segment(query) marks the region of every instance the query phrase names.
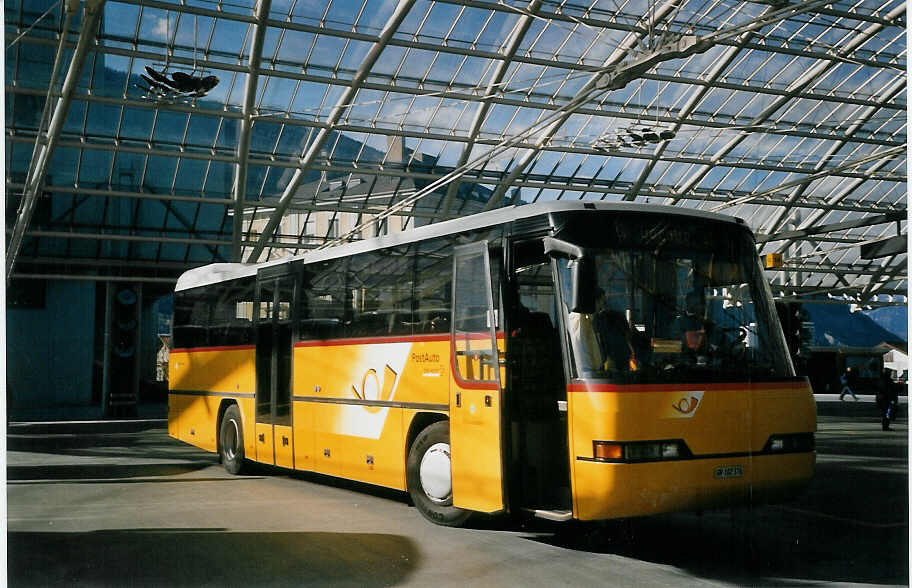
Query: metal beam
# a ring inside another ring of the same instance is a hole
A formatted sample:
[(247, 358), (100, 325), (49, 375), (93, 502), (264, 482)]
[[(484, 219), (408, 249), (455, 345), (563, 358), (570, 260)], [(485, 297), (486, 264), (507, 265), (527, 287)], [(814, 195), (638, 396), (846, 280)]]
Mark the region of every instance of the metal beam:
[[(862, 179), (854, 179), (825, 200), (824, 205), (808, 215), (802, 223), (799, 229), (807, 229), (814, 226), (818, 222), (830, 211), (835, 209), (834, 207), (838, 205), (866, 181)], [(881, 159), (866, 170), (870, 174), (878, 171), (889, 163), (891, 159)], [(784, 250), (793, 242), (790, 240), (782, 245), (781, 249)]]
[[(7, 281), (11, 275), (27, 228), (31, 220), (41, 187), (44, 181), (48, 165), (55, 149), (90, 47), (95, 37), (105, 0), (86, 0), (81, 31), (61, 91), (61, 96), (56, 105), (46, 133), (44, 143), (39, 147), (34, 165), (30, 166), (30, 171), (26, 180), (26, 186), (9, 243), (7, 247), (6, 269)], [(64, 43), (66, 39), (62, 35), (59, 43)]]
[[(512, 187), (529, 188), (540, 190), (559, 190), (609, 195), (623, 195), (629, 192), (631, 184), (626, 182), (567, 176), (547, 176), (543, 174), (528, 174), (525, 179), (513, 182)], [(155, 195), (144, 192), (133, 192), (83, 188), (70, 186), (50, 186), (45, 191), (78, 194), (82, 193), (94, 196), (186, 201), (202, 204), (218, 204), (231, 205), (233, 200), (165, 195)], [(434, 181), (439, 180), (452, 172), (452, 168), (441, 168), (439, 173), (414, 172), (397, 168), (384, 169), (336, 165), (315, 165), (311, 168), (317, 171), (366, 174), (390, 177), (404, 177)], [(895, 205), (887, 204), (849, 203), (832, 203), (821, 197), (812, 199), (806, 196), (794, 206), (802, 208), (870, 213), (894, 213), (897, 209)], [(698, 202), (723, 202), (752, 195), (747, 191), (713, 190), (694, 190), (683, 199)], [(673, 186), (647, 186), (643, 195), (652, 198), (670, 198), (676, 196)], [(489, 185), (507, 185), (502, 172), (486, 175), (472, 175), (472, 182)], [(769, 195), (752, 201), (757, 205), (780, 206), (786, 203), (785, 198)], [(289, 205), (288, 210), (325, 210), (319, 203), (313, 207), (302, 203), (293, 203)], [(259, 206), (276, 207), (278, 199), (266, 198), (255, 205)], [(255, 164), (264, 165), (270, 164), (281, 167), (294, 167), (286, 163), (251, 160)], [(21, 184), (7, 183), (7, 189), (21, 188)], [(905, 181), (900, 178), (893, 178), (892, 181)], [(409, 216), (408, 212), (401, 215)]]
[(818, 172), (811, 174), (807, 177), (784, 183), (769, 189), (727, 202), (712, 209), (715, 212), (735, 206), (747, 203), (773, 193), (777, 193), (792, 187), (804, 185), (818, 179), (832, 176), (841, 171), (854, 168), (875, 161), (887, 161), (907, 150), (904, 146), (870, 154), (857, 160), (853, 160), (831, 168), (824, 167)]
[[(883, 268), (879, 267), (873, 268), (869, 265), (861, 266), (857, 266), (849, 264), (837, 264), (822, 266), (816, 265), (809, 263), (787, 263), (780, 267), (776, 268), (776, 272), (801, 272), (806, 274), (805, 282), (809, 280), (812, 276), (808, 274), (818, 274), (848, 276), (875, 276), (883, 273)], [(896, 266), (900, 270), (904, 269), (904, 266)]]
[[(487, 86), (484, 96), (493, 96), (500, 92), (500, 86), (518, 48), (525, 37), (534, 19), (534, 13), (541, 7), (543, 0), (532, 0), (526, 10), (527, 14), (523, 14), (517, 21), (511, 34), (505, 51), (506, 59), (500, 61)], [(459, 168), (467, 163), (472, 150), (476, 142), (482, 125), (490, 109), (492, 102), (484, 99), (478, 106), (468, 134), (469, 140), (464, 146), (455, 167)], [(446, 195), (440, 208), (442, 218), (447, 219), (462, 178), (456, 178), (448, 187)]]
[(35, 257), (20, 255), (18, 263), (23, 264), (61, 267), (62, 266), (76, 266), (110, 268), (127, 268), (134, 269), (138, 268), (182, 272), (202, 264), (198, 262), (152, 261), (134, 259), (110, 258), (99, 258)]
[[(829, 161), (844, 147), (849, 144), (850, 140), (880, 109), (874, 107), (867, 107), (854, 123), (846, 129), (845, 136), (830, 147), (815, 167), (823, 170)], [(798, 200), (810, 186), (812, 178), (807, 178), (806, 182), (801, 183), (792, 193), (787, 204), (775, 212), (772, 218), (766, 223), (767, 231), (773, 233), (779, 229), (791, 210), (793, 202)], [(906, 80), (904, 76), (894, 82), (892, 87), (887, 89), (880, 100), (883, 105), (891, 101), (906, 88)]]
[[(551, 111), (559, 110), (563, 105), (546, 98), (541, 101), (512, 99), (499, 96), (485, 96), (457, 90), (430, 92), (425, 88), (365, 82), (360, 86), (367, 90), (421, 96), (433, 95), (440, 98), (470, 102), (482, 100), (494, 104)], [(154, 110), (165, 109), (169, 111), (241, 120), (244, 116), (239, 112), (221, 109), (217, 110), (182, 104), (170, 104), (166, 106), (145, 100), (132, 100), (128, 98), (114, 98), (92, 94), (77, 94), (74, 98), (85, 102)], [(715, 122), (711, 113), (702, 113), (706, 118), (684, 118), (680, 115), (664, 115), (648, 117), (657, 122), (713, 129), (749, 128), (751, 120), (740, 122), (726, 118), (724, 122)], [(758, 127), (752, 131), (786, 136), (831, 141), (844, 138), (846, 129), (836, 126), (829, 128), (817, 124), (812, 131), (793, 128)], [(644, 74), (642, 78), (704, 87), (708, 89), (720, 88), (784, 96), (789, 95), (783, 90), (773, 90), (692, 78)], [(818, 94), (798, 93), (793, 98), (862, 106), (870, 108), (905, 110), (905, 103), (893, 101), (884, 103)], [(577, 114), (600, 117), (639, 120), (643, 118), (642, 113), (630, 110), (625, 107), (610, 110), (606, 101), (597, 108), (579, 107)], [(322, 129), (326, 124), (319, 121), (295, 118), (281, 114), (270, 115), (256, 111), (254, 116), (260, 122)], [(346, 130), (403, 136), (418, 136), (400, 129), (374, 126), (347, 125)], [(349, 82), (343, 79), (308, 75), (287, 75), (287, 79), (348, 87)], [(893, 147), (904, 145), (905, 141), (853, 136), (850, 142)], [(48, 94), (44, 90), (7, 85), (5, 89), (8, 93), (42, 96)], [(453, 135), (437, 135), (453, 141), (469, 141), (468, 137)], [(179, 59), (173, 58), (171, 63), (177, 63)]]
[(11, 275), (10, 279), (30, 279), (53, 280), (85, 281), (108, 282), (158, 283), (167, 284), (174, 284), (178, 280), (177, 276), (172, 278), (156, 277), (126, 276), (105, 276), (90, 274), (50, 274), (18, 273), (18, 272)]
[(233, 238), (231, 257), (232, 261), (237, 262), (241, 261), (241, 250), (243, 210), (246, 192), (247, 175), (251, 133), (253, 122), (252, 118), (264, 38), (267, 27), (266, 23), (271, 5), (271, 0), (259, 0), (256, 11), (253, 37), (251, 44), (242, 110), (243, 117), (238, 142), (236, 171), (233, 189), (234, 210), (232, 234)]
[[(744, 34), (738, 45), (725, 50), (708, 71), (705, 77), (710, 82), (717, 81), (740, 53), (744, 45), (755, 33), (749, 32)], [(666, 141), (658, 145), (653, 152), (654, 158), (648, 162), (640, 174), (631, 191), (624, 199), (630, 201), (635, 200), (639, 192), (658, 162), (658, 158), (662, 156), (670, 142)], [(708, 85), (696, 86), (696, 90), (679, 112), (682, 120), (674, 123), (672, 130), (676, 134), (685, 124), (683, 120), (691, 115), (710, 90)]]
[[(579, 108), (581, 104), (575, 109), (566, 110), (540, 134), (535, 146), (527, 151), (519, 161), (515, 163), (506, 179), (507, 184), (498, 186), (483, 209), (490, 210), (500, 205), (508, 186), (518, 179), (525, 169), (547, 144), (554, 135)], [(623, 61), (629, 57), (633, 50), (648, 33), (645, 29), (643, 32), (632, 32), (627, 34), (617, 47), (602, 64), (602, 71), (594, 73), (577, 94), (584, 96), (594, 91), (606, 82), (606, 77), (618, 73), (607, 71), (612, 68), (620, 67)], [(670, 0), (656, 8), (653, 14), (649, 16), (648, 29), (664, 19), (678, 8), (680, 0)]]
[[(616, 10), (596, 9), (586, 9), (584, 14), (574, 15), (570, 11), (558, 12), (539, 10), (540, 19), (586, 25), (593, 28), (645, 34), (649, 31), (642, 27), (624, 23), (640, 21), (641, 13), (626, 13)], [(830, 9), (824, 3), (813, 7), (813, 12), (879, 24), (885, 27), (905, 28), (905, 22), (897, 18), (893, 19), (853, 12)], [(796, 54), (797, 51), (788, 47), (810, 42), (779, 36), (773, 31), (764, 37), (764, 43), (751, 47), (762, 51)], [(505, 2), (497, 2), (482, 0), (437, 0), (438, 2), (506, 12), (519, 12), (517, 8)], [(687, 22), (687, 23), (669, 23), (669, 32), (696, 34), (708, 34), (717, 32), (712, 23)], [(796, 10), (804, 11), (806, 3), (789, 4), (781, 2), (769, 2), (777, 11)], [(892, 56), (897, 62), (895, 67), (905, 69), (901, 55)], [(821, 59), (837, 59), (834, 55), (818, 52)], [(600, 12), (606, 16), (598, 19), (590, 15), (594, 12)], [(670, 31), (671, 25), (676, 25), (682, 30)], [(732, 44), (731, 40), (721, 40), (719, 44)], [(888, 65), (883, 63), (875, 63), (875, 66), (883, 67)], [(810, 57), (818, 57), (814, 55), (806, 55)]]
[[(35, 237), (71, 239), (125, 241), (148, 242), (168, 244), (196, 245), (205, 246), (222, 246), (229, 247), (233, 242), (226, 240), (195, 238), (166, 237), (146, 235), (105, 233), (89, 233), (70, 231), (57, 231), (29, 230), (26, 235)], [(270, 242), (267, 246), (274, 248), (302, 248), (302, 244), (296, 243)], [(243, 245), (253, 245), (255, 241), (245, 241)]]
[[(752, 120), (751, 126), (762, 126), (770, 117), (793, 99), (795, 94), (800, 92), (813, 83), (823, 74), (835, 66), (836, 62), (826, 61), (820, 61), (797, 78), (789, 87), (786, 95), (775, 100)], [(713, 163), (704, 166), (684, 182), (678, 192), (679, 196), (665, 203), (673, 205), (679, 201), (681, 195), (689, 191), (707, 175), (715, 165), (734, 149), (749, 135), (749, 131), (744, 131), (723, 146), (711, 159)], [(851, 40), (839, 47), (838, 54), (842, 56), (849, 56), (854, 51), (872, 38), (885, 27), (880, 24), (873, 24), (858, 34)], [(888, 19), (893, 20), (905, 13), (905, 4), (901, 3), (888, 14)]]
[(891, 255), (895, 255), (907, 252), (908, 240), (907, 235), (899, 235), (881, 239), (873, 242), (860, 244), (860, 257), (863, 259), (875, 259)]
[(868, 216), (855, 220), (824, 225), (811, 226), (804, 229), (774, 233), (756, 235), (756, 242), (760, 244), (788, 239), (793, 240), (815, 235), (872, 226), (904, 220), (906, 216), (905, 212), (898, 211), (890, 213)]
[(894, 264), (894, 262), (899, 255), (892, 255), (881, 263), (876, 273), (872, 275), (867, 284), (863, 289), (861, 295), (863, 299), (876, 294), (889, 283), (899, 278), (896, 277), (906, 269), (906, 263)]
[[(804, 91), (794, 93), (766, 85), (717, 81), (713, 82), (681, 74), (671, 75), (656, 73), (643, 73), (639, 79), (674, 83), (705, 86), (710, 88), (752, 92), (758, 94), (787, 97), (791, 99), (804, 99), (862, 106), (876, 106), (875, 102), (870, 99)], [(462, 93), (457, 90), (442, 89), (438, 91), (428, 91), (428, 84), (449, 89), (449, 83), (440, 81), (422, 81), (404, 76), (394, 79), (399, 84), (379, 84), (365, 81), (361, 88), (419, 95), (431, 94), (444, 98), (478, 100), (480, 90), (473, 87), (455, 86), (469, 93)], [(300, 68), (301, 64), (286, 62), (269, 62), (268, 76), (331, 85), (350, 86), (349, 79), (339, 76), (337, 72), (330, 72), (328, 76), (287, 70)], [(602, 71), (599, 67), (555, 60), (540, 63), (538, 59), (533, 65), (551, 68), (568, 69), (568, 76), (574, 72), (596, 73)], [(150, 60), (161, 59), (159, 54), (109, 46), (96, 48), (100, 53)], [(222, 61), (197, 60), (197, 64), (208, 69), (217, 69), (239, 73), (247, 71), (245, 66)], [(545, 109), (555, 109), (554, 105), (548, 103), (548, 97), (543, 97), (541, 103), (520, 101), (494, 97), (486, 99), (509, 105), (530, 106)], [(904, 102), (887, 103), (881, 108), (904, 112), (907, 106)], [(173, 55), (169, 62), (191, 66), (194, 60)], [(498, 52), (492, 55), (476, 54), (466, 51), (469, 56), (495, 60), (504, 58)], [(445, 52), (444, 47), (434, 46), (423, 49)], [(514, 62), (525, 63), (530, 61), (517, 55)], [(42, 43), (41, 38), (29, 42)], [(405, 85), (406, 80), (415, 86)], [(321, 69), (313, 66), (312, 70)], [(235, 115), (240, 119), (240, 112)]]
[[(232, 163), (237, 163), (236, 155), (229, 156), (185, 149), (172, 151), (147, 147), (128, 146), (121, 144), (113, 147), (106, 144), (85, 143), (78, 141), (59, 141), (60, 147), (119, 152)], [(801, 174), (814, 174), (814, 168), (791, 165), (753, 162), (743, 159), (739, 161), (720, 161), (715, 164), (721, 167)], [(373, 132), (377, 134), (435, 140), (465, 141), (465, 138), (437, 134), (421, 133), (406, 133), (402, 131), (347, 125), (336, 125), (334, 131)], [(877, 175), (870, 169), (863, 172), (854, 172), (842, 168), (827, 174), (831, 176), (873, 181), (882, 181), (902, 183), (907, 181), (906, 176), (895, 173)], [(275, 156), (266, 158), (249, 157), (249, 163), (265, 166), (292, 168), (299, 168), (301, 162), (296, 158), (281, 159)], [(552, 146), (548, 146), (548, 150), (554, 152), (604, 156), (602, 151), (590, 148)], [(661, 157), (662, 162), (683, 163), (697, 165), (709, 165), (706, 159), (695, 157), (679, 156)], [(653, 154), (630, 152), (619, 152), (614, 156), (632, 159), (651, 159)], [(511, 147), (533, 149), (535, 144), (517, 140), (511, 143)], [(31, 143), (33, 138), (27, 136), (8, 135), (7, 140)], [(478, 139), (477, 144), (500, 146), (505, 142), (485, 139)], [(320, 170), (320, 166), (314, 164), (311, 169)], [(352, 167), (352, 169), (372, 169)], [(329, 129), (328, 125), (319, 127)]]
[[(44, 186), (46, 192), (55, 193), (82, 194), (92, 196), (143, 199), (161, 201), (169, 201), (186, 202), (200, 204), (229, 205), (233, 204), (233, 200), (229, 198), (209, 198), (194, 196), (184, 196), (169, 194), (146, 192), (139, 192), (81, 187), (82, 186)], [(6, 190), (20, 190), (24, 188), (23, 184), (6, 181)]]
[[(538, 10), (538, 17), (543, 20), (581, 24), (597, 29), (611, 30), (648, 35), (648, 28), (623, 23), (640, 21), (641, 14), (614, 12), (602, 19)], [(773, 34), (765, 37), (763, 44), (755, 44), (748, 48), (760, 51), (801, 56), (825, 60), (839, 61), (839, 57), (831, 53), (812, 49), (812, 44), (800, 39), (791, 39)], [(119, 0), (119, 2), (156, 8), (164, 10), (210, 17), (214, 19), (240, 22), (252, 24), (256, 18), (249, 14), (205, 8), (184, 3), (178, 5), (154, 0)], [(350, 29), (337, 29), (321, 25), (311, 25), (285, 20), (267, 19), (266, 25), (273, 28), (335, 37), (369, 43), (377, 43), (377, 36)], [(467, 49), (460, 46), (420, 41), (416, 38), (394, 38), (387, 43), (392, 46), (459, 55), (477, 56), (487, 59), (503, 59), (504, 55), (494, 51), (483, 51), (476, 48)], [(512, 14), (529, 12), (505, 3), (456, 0), (437, 0), (443, 2), (464, 6), (507, 12)], [(906, 69), (903, 55), (891, 55), (888, 62), (853, 58), (853, 62), (876, 68), (888, 68)], [(712, 25), (688, 22), (686, 26), (679, 25), (679, 30), (661, 30), (677, 34), (708, 34), (717, 32)], [(517, 55), (516, 59), (523, 63), (555, 67), (553, 60), (536, 58), (526, 55)], [(902, 28), (905, 23), (881, 18), (863, 18), (858, 15), (849, 17), (887, 26)], [(569, 66), (575, 69), (593, 71), (599, 68), (582, 64), (565, 64), (557, 67)], [(803, 9), (802, 3), (790, 5), (793, 9)], [(817, 7), (813, 11), (822, 13), (827, 8)], [(719, 44), (735, 44), (731, 41), (722, 39)], [(145, 44), (154, 45), (150, 40), (146, 39)], [(120, 38), (124, 41), (131, 42), (133, 40)], [(781, 5), (777, 5), (777, 10), (782, 10)]]
[(332, 128), (338, 121), (344, 111), (348, 109), (361, 85), (376, 61), (410, 10), (416, 0), (400, 0), (396, 8), (384, 27), (377, 41), (368, 52), (352, 80), (352, 84), (343, 91), (327, 119), (327, 127), (321, 129), (304, 154), (297, 169), (280, 197), (279, 203), (248, 258), (248, 262), (257, 262), (267, 242), (276, 230), (299, 185), (314, 162), (320, 150), (329, 137)]

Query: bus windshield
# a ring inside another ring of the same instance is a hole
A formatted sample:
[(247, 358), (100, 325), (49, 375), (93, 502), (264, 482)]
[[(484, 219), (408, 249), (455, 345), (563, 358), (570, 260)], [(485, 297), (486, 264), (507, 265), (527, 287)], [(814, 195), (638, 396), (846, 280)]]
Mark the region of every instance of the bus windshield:
[[(642, 218), (633, 215), (586, 229), (586, 263), (565, 256), (557, 259), (575, 378), (599, 379), (622, 383), (719, 382), (794, 376), (793, 369), (752, 240), (743, 227), (699, 220), (662, 217)], [(575, 277), (578, 288), (589, 289), (588, 299), (594, 301), (584, 310), (569, 308)], [(565, 231), (562, 238), (573, 243), (572, 231)]]

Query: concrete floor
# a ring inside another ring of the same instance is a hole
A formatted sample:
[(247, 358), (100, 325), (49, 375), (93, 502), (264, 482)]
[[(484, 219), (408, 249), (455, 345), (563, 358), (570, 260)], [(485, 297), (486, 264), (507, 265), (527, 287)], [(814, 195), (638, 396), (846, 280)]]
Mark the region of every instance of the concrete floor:
[(908, 440), (905, 413), (893, 432), (881, 432), (876, 409), (870, 402), (841, 402), (819, 398), (818, 469), (807, 495), (789, 504), (745, 510), (673, 515), (592, 525), (488, 521), (467, 529), (446, 529), (426, 523), (402, 494), (318, 476), (269, 470), (238, 477), (227, 475), (213, 456), (168, 438), (163, 423), (11, 425), (8, 436), (8, 580), (10, 586), (298, 586), (302, 585), (363, 586), (617, 586), (873, 584), (905, 585), (909, 580)]

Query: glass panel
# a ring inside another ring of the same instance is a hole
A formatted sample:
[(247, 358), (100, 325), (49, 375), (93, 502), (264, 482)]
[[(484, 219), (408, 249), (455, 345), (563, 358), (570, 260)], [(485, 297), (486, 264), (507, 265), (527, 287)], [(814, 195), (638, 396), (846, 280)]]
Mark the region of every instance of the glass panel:
[(139, 184), (142, 179), (146, 156), (142, 155), (122, 152), (118, 152), (115, 159), (112, 174), (111, 183), (113, 188), (117, 190), (132, 191), (139, 191)]
[(143, 140), (149, 140), (152, 130), (153, 123), (155, 118), (155, 111), (148, 109), (132, 108), (124, 107), (122, 123), (120, 134), (121, 138), (127, 138)]
[(274, 316), (275, 326), (275, 337), (277, 365), (275, 399), (275, 417), (274, 424), (285, 425), (291, 425), (292, 358), (293, 326), (292, 306), (294, 282), (293, 278), (283, 278), (278, 280), (277, 305)]
[[(751, 239), (742, 227), (693, 220), (643, 216), (599, 220), (598, 228), (583, 222), (570, 231), (592, 246), (586, 258), (590, 264), (563, 258), (558, 260), (564, 307), (577, 378), (605, 378), (625, 382), (733, 381), (751, 378), (787, 377), (793, 374), (762, 272)], [(592, 308), (570, 309), (574, 278), (579, 291), (593, 293)]]
[(181, 160), (179, 165), (175, 183), (175, 192), (193, 195), (199, 195), (205, 175), (207, 165), (206, 161), (186, 158)]
[(250, 146), (251, 152), (270, 153), (274, 151), (278, 137), (280, 126), (274, 123), (258, 122), (253, 123), (250, 141)]
[(350, 262), (349, 269), (352, 274), (349, 284), (353, 306), (353, 315), (351, 323), (346, 327), (347, 335), (353, 337), (381, 337), (393, 335), (411, 335), (413, 329), (411, 308), (413, 248), (391, 248), (353, 257)]
[(46, 182), (46, 186), (71, 186), (75, 183), (76, 177), (77, 164), (79, 156), (79, 150), (65, 147), (58, 147), (54, 152), (51, 162)]
[(420, 244), (419, 253), (415, 261), (415, 296), (414, 320), (416, 324), (415, 333), (449, 333), (452, 289), (452, 274), (450, 270), (452, 263), (451, 247), (449, 239), (438, 239)]
[(345, 270), (346, 258), (309, 265), (305, 269), (302, 286), (302, 292), (298, 299), (298, 308), (299, 326), (298, 335), (301, 340), (326, 340), (341, 337), (346, 319), (350, 318), (350, 303), (346, 306)]
[(157, 156), (150, 156), (149, 162), (144, 183), (144, 187), (155, 193), (167, 193), (171, 191), (178, 159), (174, 158)]
[(83, 150), (79, 170), (79, 183), (88, 187), (100, 187), (108, 183), (111, 166), (111, 161), (114, 153), (105, 151)]
[(259, 285), (260, 292), (255, 310), (256, 320), (256, 382), (256, 416), (257, 422), (271, 422), (272, 356), (274, 341), (274, 332), (272, 319), (274, 315), (274, 295), (275, 287), (274, 282), (264, 282)]
[(493, 346), (491, 333), (495, 314), (490, 307), (490, 292), (489, 279), (486, 273), (486, 251), (480, 250), (475, 253), (457, 257), (455, 263), (454, 332), (454, 341), (457, 369), (461, 378), (470, 381), (485, 381), (492, 382), (497, 380), (497, 353)]
[[(158, 143), (170, 143), (179, 144), (183, 139), (186, 126), (189, 115), (181, 113), (176, 113), (159, 110), (154, 132), (153, 137), (153, 142)], [(90, 113), (92, 108), (90, 106)]]
[(204, 191), (204, 196), (210, 198), (223, 198), (230, 197), (233, 185), (235, 166), (226, 162), (221, 162), (213, 161), (210, 165), (208, 174), (206, 178), (206, 183)]
[(199, 146), (211, 147), (215, 142), (217, 133), (219, 129), (219, 118), (211, 116), (207, 116), (196, 114), (190, 116), (189, 128), (187, 133), (188, 143)]
[(88, 114), (86, 122), (86, 134), (98, 137), (111, 137), (117, 127), (120, 116), (120, 107), (106, 104), (90, 103), (88, 109)]
[(233, 119), (223, 119), (218, 135), (216, 143), (217, 148), (230, 149), (232, 153), (236, 150), (239, 137), (240, 125), (240, 121)]

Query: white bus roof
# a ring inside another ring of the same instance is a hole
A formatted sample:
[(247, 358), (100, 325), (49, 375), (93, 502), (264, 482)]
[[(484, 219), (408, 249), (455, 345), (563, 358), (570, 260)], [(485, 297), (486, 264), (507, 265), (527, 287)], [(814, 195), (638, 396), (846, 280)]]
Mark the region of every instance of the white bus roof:
[(619, 202), (556, 201), (552, 202), (511, 206), (445, 221), (375, 238), (356, 241), (329, 248), (255, 264), (237, 263), (215, 263), (185, 271), (178, 280), (174, 291), (180, 291), (243, 277), (256, 275), (259, 269), (305, 259), (309, 263), (420, 241), (436, 237), (499, 225), (518, 220), (552, 213), (585, 210), (663, 213), (678, 216), (687, 216), (734, 223), (744, 222), (734, 217), (693, 209), (659, 205)]

